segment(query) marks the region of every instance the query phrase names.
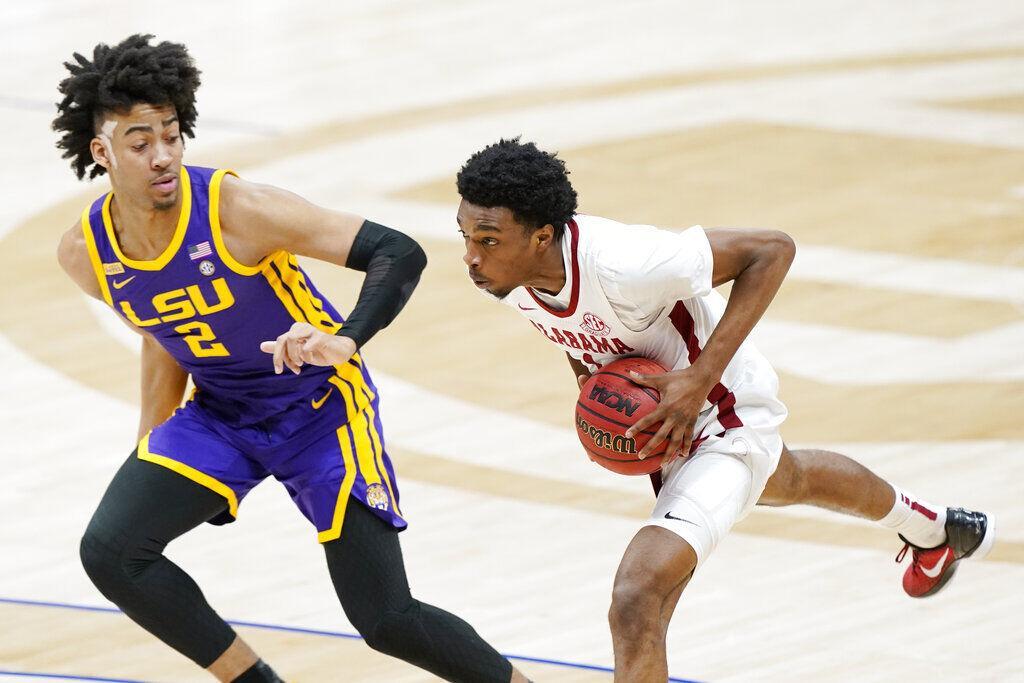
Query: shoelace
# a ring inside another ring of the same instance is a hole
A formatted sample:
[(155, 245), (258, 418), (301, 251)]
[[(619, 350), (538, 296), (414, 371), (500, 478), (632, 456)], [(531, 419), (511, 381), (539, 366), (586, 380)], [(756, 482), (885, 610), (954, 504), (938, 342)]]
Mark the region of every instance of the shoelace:
[[(902, 562), (908, 550), (912, 547), (910, 543), (906, 543), (896, 556), (895, 561), (898, 564)], [(915, 557), (918, 551), (915, 548)]]

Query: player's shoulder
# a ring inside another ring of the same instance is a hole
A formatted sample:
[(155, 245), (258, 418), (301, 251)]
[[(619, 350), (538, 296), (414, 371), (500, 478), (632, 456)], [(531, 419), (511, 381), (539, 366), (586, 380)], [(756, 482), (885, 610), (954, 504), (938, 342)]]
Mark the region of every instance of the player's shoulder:
[(617, 264), (627, 267), (631, 264), (641, 262), (651, 255), (684, 248), (696, 235), (695, 231), (703, 235), (703, 229), (699, 226), (693, 226), (681, 231), (646, 224), (626, 223), (595, 216), (577, 216), (575, 221), (579, 229), (580, 253), (583, 258), (593, 260), (597, 265), (614, 269)]
[[(638, 246), (642, 247), (649, 242), (670, 241), (677, 239), (683, 231), (639, 223), (626, 223), (603, 217), (582, 214), (573, 217), (581, 236), (581, 243), (585, 242), (597, 248), (608, 248), (615, 250), (624, 247)], [(692, 226), (689, 230), (701, 226)]]
[(275, 222), (281, 217), (281, 213), (298, 204), (306, 205), (306, 201), (294, 193), (273, 185), (251, 181), (226, 172), (220, 182), (219, 199), (219, 210), (221, 218), (227, 228), (229, 223), (239, 226), (257, 226), (264, 222)]
[(71, 279), (89, 295), (97, 298), (101, 296), (98, 284), (89, 255), (81, 221), (77, 219), (62, 235), (57, 248), (57, 259), (58, 263)]
[(674, 291), (678, 282), (709, 269), (710, 250), (702, 227), (694, 226), (681, 231), (667, 229), (645, 224), (626, 224), (606, 219), (587, 222), (593, 226), (591, 239), (580, 238), (588, 247), (580, 249), (580, 266), (583, 271), (592, 273), (611, 302), (634, 307), (641, 301), (658, 300), (662, 291)]
[(260, 193), (265, 186), (243, 179), (232, 173), (225, 173), (220, 182), (219, 199), (222, 212), (233, 210), (245, 211), (258, 205), (261, 198)]

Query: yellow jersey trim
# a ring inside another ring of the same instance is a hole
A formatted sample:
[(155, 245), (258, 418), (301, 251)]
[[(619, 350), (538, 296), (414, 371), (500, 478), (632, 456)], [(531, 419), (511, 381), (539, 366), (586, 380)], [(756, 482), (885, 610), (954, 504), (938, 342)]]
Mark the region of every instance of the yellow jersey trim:
[(238, 178), (238, 173), (230, 169), (218, 169), (213, 174), (208, 187), (209, 199), (208, 215), (215, 249), (221, 260), (234, 272), (240, 275), (250, 276), (260, 274), (271, 260), (286, 252), (278, 251), (264, 257), (255, 266), (248, 266), (237, 261), (228, 251), (223, 239), (219, 208), (221, 187), (224, 176), (229, 174)]
[(350, 426), (355, 443), (355, 447), (359, 470), (368, 486), (374, 484), (379, 484), (381, 480), (375, 465), (373, 450), (369, 433), (369, 426), (367, 422), (367, 414), (364, 410)]
[(81, 225), (88, 255), (99, 284), (103, 299), (109, 306), (113, 306), (112, 299), (103, 266), (100, 258), (92, 231), (89, 213), (91, 207), (87, 206), (82, 213)]
[(319, 317), (322, 323), (318, 326), (325, 331), (335, 334), (343, 325), (336, 321), (325, 309), (322, 300), (313, 295), (312, 289), (300, 268), (297, 260), (293, 254), (288, 254), (288, 266), (286, 284), (292, 287), (293, 291), (298, 291), (302, 297), (312, 309), (312, 313)]
[(237, 517), (238, 502), (234, 491), (229, 487), (216, 479), (185, 464), (163, 455), (151, 453), (149, 449), (149, 434), (147, 433), (140, 442), (138, 446), (138, 458), (150, 462), (163, 466), (223, 496), (228, 501), (228, 510), (232, 517)]
[(191, 213), (191, 186), (188, 172), (183, 164), (180, 173), (180, 181), (182, 200), (178, 223), (174, 234), (168, 245), (160, 256), (152, 260), (135, 260), (127, 258), (121, 251), (113, 226), (110, 211), (110, 207), (114, 192), (108, 193), (103, 203), (102, 212), (104, 225), (109, 241), (116, 256), (123, 264), (139, 270), (156, 271), (163, 268), (179, 250), (184, 240)]
[(391, 480), (383, 459), (383, 447), (381, 438), (376, 426), (376, 415), (371, 404), (367, 404), (366, 409), (368, 417), (368, 430), (373, 443), (376, 456), (376, 461), (378, 469), (385, 482), (395, 512), (400, 518), (404, 518), (398, 503), (397, 497), (395, 496)]
[(273, 266), (281, 267), (280, 263), (287, 260), (288, 252), (279, 252), (266, 262), (260, 272), (268, 282), (279, 300), (294, 320), (298, 322), (309, 322), (302, 311), (298, 306), (298, 300), (293, 298), (291, 294), (287, 291), (284, 284), (278, 276)]
[(337, 323), (323, 309), (321, 300), (313, 296), (304, 278), (293, 255), (287, 252), (281, 252), (279, 258), (274, 258), (274, 263), (280, 272), (279, 279), (294, 299), (294, 303), (300, 306), (303, 318), (322, 331), (333, 335), (341, 328), (341, 324)]
[(318, 532), (317, 542), (323, 543), (334, 540), (340, 537), (348, 502), (355, 479), (356, 473), (353, 454), (353, 446), (348, 436), (346, 427), (344, 425), (336, 431), (341, 449), (345, 474), (341, 483), (335, 509), (331, 528)]

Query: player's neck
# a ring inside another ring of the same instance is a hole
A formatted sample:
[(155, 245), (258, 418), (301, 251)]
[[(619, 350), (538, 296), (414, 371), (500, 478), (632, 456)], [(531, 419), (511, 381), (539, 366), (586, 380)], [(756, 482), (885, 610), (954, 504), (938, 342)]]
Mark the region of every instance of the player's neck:
[(110, 210), (112, 224), (122, 253), (129, 258), (136, 260), (152, 260), (162, 254), (172, 240), (178, 224), (182, 202), (180, 191), (175, 206), (164, 209), (158, 209), (149, 204), (138, 204), (120, 195), (115, 191)]
[(531, 288), (547, 294), (556, 295), (566, 286), (566, 274), (562, 250), (561, 239), (551, 245), (541, 256), (534, 274), (525, 285)]

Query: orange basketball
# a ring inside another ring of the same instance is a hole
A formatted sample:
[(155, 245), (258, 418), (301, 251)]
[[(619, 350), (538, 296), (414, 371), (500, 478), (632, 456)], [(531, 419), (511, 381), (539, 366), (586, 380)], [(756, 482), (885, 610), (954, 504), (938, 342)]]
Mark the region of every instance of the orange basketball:
[(590, 459), (603, 467), (617, 473), (629, 475), (649, 474), (659, 469), (669, 441), (662, 442), (656, 451), (643, 460), (636, 458), (637, 453), (657, 431), (661, 423), (654, 424), (632, 438), (627, 438), (624, 432), (642, 417), (654, 410), (660, 399), (658, 392), (633, 382), (629, 375), (630, 370), (643, 374), (657, 374), (667, 372), (666, 368), (654, 361), (644, 358), (632, 357), (615, 361), (601, 368), (584, 384), (576, 405), (575, 418), (577, 434)]

